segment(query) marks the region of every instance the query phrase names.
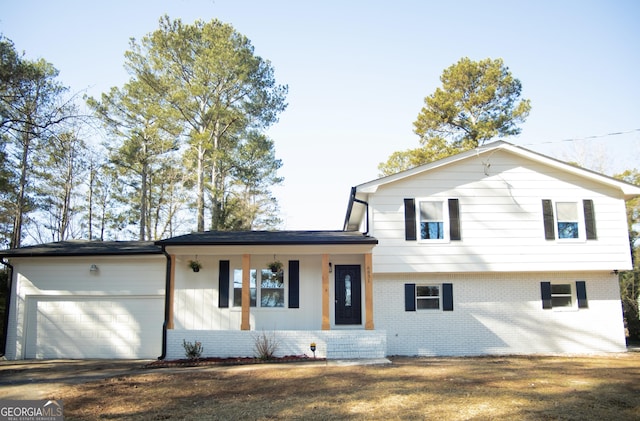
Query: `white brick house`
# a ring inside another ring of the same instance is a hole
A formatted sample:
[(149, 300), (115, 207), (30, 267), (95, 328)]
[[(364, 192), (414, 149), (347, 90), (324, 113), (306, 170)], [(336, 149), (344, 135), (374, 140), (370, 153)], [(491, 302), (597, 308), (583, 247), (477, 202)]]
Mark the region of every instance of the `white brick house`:
[(540, 155), (504, 142), (497, 142), (452, 157), (353, 187), (345, 230), (363, 230), (380, 241), (373, 251), (374, 325), (387, 332), (387, 353), (406, 355), (453, 355), (625, 351), (625, 339), (617, 276), (617, 271), (632, 269), (624, 200), (640, 194), (638, 187)]
[[(500, 141), (445, 159), (351, 188), (343, 231), (200, 232), (154, 242), (64, 242), (0, 251), (0, 258), (12, 271), (7, 335), (2, 338), (7, 358), (183, 358), (182, 340), (203, 342), (205, 356), (252, 356), (255, 336), (262, 332), (275, 334), (280, 345), (278, 355), (309, 354), (309, 343), (317, 343), (317, 356), (332, 358), (371, 358), (389, 355), (461, 355), (597, 352), (626, 350), (616, 272), (631, 268), (624, 200), (640, 195), (640, 188), (599, 174), (593, 173)], [(280, 261), (283, 269), (272, 271), (268, 263)], [(197, 273), (190, 268), (193, 259), (202, 265)]]

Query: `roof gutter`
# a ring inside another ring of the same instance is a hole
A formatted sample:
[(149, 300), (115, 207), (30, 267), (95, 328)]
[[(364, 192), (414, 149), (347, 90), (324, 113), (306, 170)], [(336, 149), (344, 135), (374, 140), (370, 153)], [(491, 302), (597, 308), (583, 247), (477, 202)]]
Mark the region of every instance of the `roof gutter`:
[(0, 345), (0, 357), (1, 357), (6, 355), (6, 348), (8, 336), (9, 316), (11, 306), (11, 302), (13, 282), (14, 267), (4, 258), (0, 258), (0, 263), (4, 265), (8, 268), (7, 289), (6, 301), (4, 319), (4, 328), (2, 334)]
[(167, 350), (167, 327), (169, 322), (170, 312), (171, 312), (169, 290), (171, 286), (170, 281), (172, 267), (171, 266), (171, 259), (170, 255), (166, 251), (165, 246), (162, 246), (162, 252), (165, 256), (167, 260), (166, 266), (165, 281), (165, 305), (164, 318), (162, 330), (162, 352), (158, 359), (159, 360), (163, 360), (166, 358)]

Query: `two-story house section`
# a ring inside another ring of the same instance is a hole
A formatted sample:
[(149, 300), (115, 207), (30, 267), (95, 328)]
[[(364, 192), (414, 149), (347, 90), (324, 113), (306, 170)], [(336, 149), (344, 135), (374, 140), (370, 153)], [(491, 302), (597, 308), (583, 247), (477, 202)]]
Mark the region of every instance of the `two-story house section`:
[(447, 355), (612, 352), (625, 350), (625, 339), (617, 273), (632, 268), (625, 205), (626, 200), (640, 195), (639, 187), (541, 155), (509, 143), (500, 141), (400, 173), (352, 187), (344, 228), (348, 231), (363, 231), (379, 240), (372, 252), (374, 326), (387, 332), (387, 355)]

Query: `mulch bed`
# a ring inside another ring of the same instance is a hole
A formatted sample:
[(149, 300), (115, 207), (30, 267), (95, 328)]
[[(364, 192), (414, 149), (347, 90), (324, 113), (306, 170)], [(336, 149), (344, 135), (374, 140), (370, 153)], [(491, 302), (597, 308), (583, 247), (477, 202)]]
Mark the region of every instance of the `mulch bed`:
[(194, 359), (160, 360), (155, 361), (145, 365), (144, 368), (186, 367), (209, 366), (215, 365), (224, 366), (236, 365), (285, 363), (300, 362), (317, 362), (326, 361), (326, 358), (312, 358), (305, 355), (290, 355), (292, 356), (276, 357), (269, 359), (263, 359), (252, 357), (236, 357), (224, 358), (210, 357)]

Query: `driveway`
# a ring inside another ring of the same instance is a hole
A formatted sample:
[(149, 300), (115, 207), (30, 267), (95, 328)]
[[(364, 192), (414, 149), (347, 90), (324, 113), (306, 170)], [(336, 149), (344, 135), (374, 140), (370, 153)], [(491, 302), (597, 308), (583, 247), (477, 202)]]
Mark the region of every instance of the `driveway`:
[(150, 372), (143, 366), (152, 360), (23, 360), (19, 361), (0, 361), (0, 399), (45, 399), (51, 397), (55, 391), (64, 385), (77, 384), (106, 378), (132, 374), (142, 371)]

